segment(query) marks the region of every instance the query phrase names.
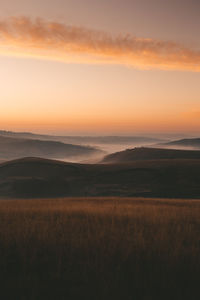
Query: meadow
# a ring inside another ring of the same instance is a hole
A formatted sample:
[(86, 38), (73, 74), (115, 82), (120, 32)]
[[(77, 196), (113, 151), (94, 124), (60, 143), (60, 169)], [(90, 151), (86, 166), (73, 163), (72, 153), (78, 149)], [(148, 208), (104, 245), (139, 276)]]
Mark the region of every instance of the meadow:
[(127, 198), (75, 198), (6, 200), (0, 200), (0, 299), (34, 300), (43, 299), (86, 299), (90, 300), (133, 299), (139, 300), (168, 299), (198, 299), (200, 276), (200, 200), (194, 200)]

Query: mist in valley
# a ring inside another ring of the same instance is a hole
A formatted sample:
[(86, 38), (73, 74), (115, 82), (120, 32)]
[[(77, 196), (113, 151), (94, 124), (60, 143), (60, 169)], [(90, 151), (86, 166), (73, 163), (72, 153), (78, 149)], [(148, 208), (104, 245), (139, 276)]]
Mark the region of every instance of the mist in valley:
[(26, 157), (38, 157), (59, 160), (64, 162), (92, 164), (99, 163), (105, 156), (116, 152), (125, 151), (126, 149), (130, 149), (142, 147), (187, 150), (196, 150), (200, 149), (200, 140), (191, 135), (170, 133), (168, 134), (159, 134), (152, 133), (145, 136), (140, 135), (126, 136), (114, 135), (116, 136), (69, 136), (51, 135), (26, 132), (16, 132), (0, 130), (0, 162), (3, 162), (7, 160), (16, 159)]

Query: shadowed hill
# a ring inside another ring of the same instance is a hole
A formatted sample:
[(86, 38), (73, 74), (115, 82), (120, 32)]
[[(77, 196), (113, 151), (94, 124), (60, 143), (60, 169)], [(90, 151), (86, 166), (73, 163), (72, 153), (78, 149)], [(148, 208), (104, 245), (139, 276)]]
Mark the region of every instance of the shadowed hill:
[(154, 197), (189, 198), (200, 198), (200, 160), (179, 160), (175, 159), (171, 160), (149, 160), (137, 161), (126, 164), (105, 164), (93, 165), (66, 163), (50, 160), (35, 158), (27, 158), (16, 160), (0, 164), (0, 193), (1, 197), (12, 198), (51, 197), (77, 196), (81, 197), (90, 196), (133, 196)]
[(165, 149), (154, 148), (150, 148), (140, 147), (142, 148), (127, 149), (127, 150), (115, 153), (105, 156), (103, 160), (101, 161), (104, 163), (124, 163), (139, 160), (145, 160), (166, 159), (200, 159), (200, 151), (185, 150)]
[(31, 139), (19, 138), (15, 138), (3, 136), (0, 136), (0, 159), (13, 159), (28, 156), (40, 157), (51, 158), (65, 159), (75, 157), (88, 157), (88, 156), (100, 153), (101, 151), (91, 147), (77, 145), (69, 144), (65, 144), (60, 142), (52, 141), (44, 141)]

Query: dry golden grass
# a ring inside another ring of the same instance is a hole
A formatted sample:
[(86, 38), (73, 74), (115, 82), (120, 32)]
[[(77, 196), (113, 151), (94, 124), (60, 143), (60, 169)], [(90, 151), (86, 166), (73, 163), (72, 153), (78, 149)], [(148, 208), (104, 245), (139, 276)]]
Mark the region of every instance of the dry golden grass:
[(0, 299), (105, 299), (198, 299), (198, 286), (200, 278), (200, 200), (181, 200), (113, 198), (70, 198), (72, 199), (26, 200), (0, 200), (0, 254), (1, 282)]

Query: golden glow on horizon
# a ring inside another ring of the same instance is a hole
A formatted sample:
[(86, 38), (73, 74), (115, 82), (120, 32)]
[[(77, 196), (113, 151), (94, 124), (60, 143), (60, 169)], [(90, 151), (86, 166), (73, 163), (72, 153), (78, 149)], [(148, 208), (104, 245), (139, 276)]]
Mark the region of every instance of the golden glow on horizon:
[(197, 131), (200, 127), (200, 111), (189, 111), (178, 115), (174, 114), (174, 115), (163, 113), (155, 114), (141, 113), (143, 112), (133, 114), (130, 113), (125, 116), (120, 114), (111, 116), (95, 115), (96, 116), (89, 115), (84, 117), (71, 115), (71, 118), (68, 118), (52, 115), (45, 116), (41, 113), (40, 117), (33, 114), (30, 118), (30, 115), (25, 117), (23, 114), (16, 117), (15, 115), (0, 116), (0, 128), (11, 130), (40, 130), (44, 132), (52, 129), (53, 131), (57, 132), (65, 130), (75, 132), (83, 131), (87, 132), (96, 133), (116, 132), (120, 133), (143, 132), (172, 132), (177, 130), (186, 132), (191, 131)]
[[(60, 132), (89, 133), (93, 134), (119, 133), (175, 131), (195, 131), (200, 130), (200, 120), (199, 116), (200, 108), (199, 100), (200, 92), (197, 73), (182, 73), (166, 72), (162, 73), (141, 71), (134, 73), (131, 69), (103, 67), (95, 69), (86, 66), (82, 67), (67, 66), (62, 64), (24, 60), (2, 60), (1, 66), (5, 68), (4, 78), (2, 76), (1, 98), (6, 100), (1, 102), (0, 117), (0, 129), (27, 131)], [(9, 83), (12, 73), (12, 89)]]

